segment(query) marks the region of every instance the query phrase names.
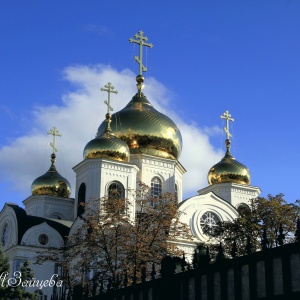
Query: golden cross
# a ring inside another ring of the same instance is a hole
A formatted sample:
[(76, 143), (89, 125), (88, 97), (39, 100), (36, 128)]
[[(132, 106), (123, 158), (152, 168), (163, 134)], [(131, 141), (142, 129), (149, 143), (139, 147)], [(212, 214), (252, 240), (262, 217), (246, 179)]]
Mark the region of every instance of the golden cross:
[(62, 136), (59, 132), (56, 127), (53, 127), (47, 134), (49, 135), (53, 135), (53, 143), (50, 143), (50, 145), (53, 149), (53, 153), (58, 151), (56, 147), (55, 146), (55, 137), (57, 136), (61, 137)]
[(110, 113), (108, 112), (113, 111), (113, 109), (110, 104), (110, 94), (113, 93), (117, 94), (119, 92), (116, 90), (114, 90), (114, 86), (109, 82), (110, 83), (107, 83), (104, 87), (99, 90), (108, 92), (108, 101), (104, 101), (104, 102), (107, 106), (108, 108), (107, 113)]
[(231, 113), (230, 115), (228, 109), (225, 113), (224, 111), (224, 114), (220, 116), (221, 119), (225, 119), (226, 121), (226, 127), (224, 127), (224, 130), (226, 133), (228, 141), (231, 136), (232, 136), (229, 131), (229, 121), (232, 121), (233, 123), (234, 119), (232, 118), (231, 117)]
[(153, 46), (154, 45), (150, 43), (146, 43), (148, 40), (148, 38), (143, 35), (144, 33), (143, 31), (139, 31), (138, 33), (133, 36), (138, 40), (136, 40), (132, 38), (129, 39), (130, 43), (135, 43), (139, 44), (139, 57), (137, 56), (135, 56), (135, 60), (138, 62), (139, 66), (139, 75), (142, 75), (142, 72), (146, 72), (147, 70), (147, 69), (144, 65), (143, 67), (142, 58), (142, 52), (143, 48), (141, 47), (146, 46), (152, 48)]

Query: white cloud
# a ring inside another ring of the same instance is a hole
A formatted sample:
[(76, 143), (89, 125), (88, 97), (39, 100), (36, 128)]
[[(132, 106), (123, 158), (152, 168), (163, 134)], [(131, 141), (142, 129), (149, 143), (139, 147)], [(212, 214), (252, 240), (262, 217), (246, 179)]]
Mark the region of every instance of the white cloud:
[[(112, 96), (112, 105), (115, 111), (122, 109), (131, 99), (136, 92), (135, 83), (135, 75), (129, 70), (118, 71), (106, 65), (86, 66), (79, 65), (66, 68), (64, 72), (64, 79), (71, 84), (72, 90), (62, 96), (62, 103), (50, 106), (34, 107), (32, 115), (32, 127), (28, 129), (28, 134), (15, 139), (11, 144), (0, 149), (0, 160), (1, 178), (5, 178), (14, 184), (15, 189), (24, 193), (24, 198), (30, 195), (30, 187), (33, 180), (47, 171), (50, 166), (50, 157), (51, 151), (49, 147), (50, 137), (45, 134), (54, 126), (58, 128), (62, 135), (57, 142), (58, 149), (56, 166), (61, 175), (65, 176), (71, 183), (74, 196), (75, 182), (75, 175), (71, 168), (82, 160), (82, 153), (86, 143), (94, 137), (99, 125), (104, 119), (106, 111), (104, 101), (107, 97), (107, 93), (100, 92), (100, 88), (111, 81), (119, 93)], [(167, 96), (170, 94), (165, 86), (153, 78), (147, 78), (145, 93), (152, 104), (159, 110), (171, 117), (179, 127), (182, 133), (184, 146), (180, 161), (188, 171), (184, 177), (184, 196), (195, 195), (197, 190), (207, 185), (206, 176), (209, 168), (221, 158), (220, 150), (215, 150), (209, 141), (209, 134), (213, 134), (219, 130), (212, 128), (198, 128), (193, 124), (187, 124), (176, 112), (171, 110), (171, 99)]]

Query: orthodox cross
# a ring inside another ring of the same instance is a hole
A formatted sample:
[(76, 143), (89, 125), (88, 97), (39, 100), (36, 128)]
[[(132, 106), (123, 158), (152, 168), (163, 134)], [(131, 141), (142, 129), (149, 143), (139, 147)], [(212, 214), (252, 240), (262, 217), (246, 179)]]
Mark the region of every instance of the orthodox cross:
[(228, 109), (225, 113), (224, 111), (224, 114), (220, 116), (222, 118), (220, 119), (225, 119), (226, 121), (226, 127), (224, 127), (224, 131), (225, 131), (227, 135), (227, 136), (228, 141), (231, 136), (232, 136), (229, 131), (229, 121), (232, 121), (233, 123), (234, 119), (232, 118), (231, 117), (231, 113), (230, 115)]
[(139, 44), (139, 57), (135, 55), (135, 59), (139, 65), (139, 75), (142, 75), (142, 72), (146, 72), (147, 70), (147, 69), (144, 65), (143, 67), (142, 58), (142, 52), (143, 48), (141, 47), (146, 46), (152, 48), (153, 46), (154, 45), (150, 43), (146, 43), (148, 40), (148, 38), (143, 35), (144, 33), (143, 31), (139, 31), (138, 33), (133, 36), (137, 39), (136, 40), (132, 38), (129, 39), (130, 43), (135, 43)]
[(116, 90), (114, 90), (114, 87), (110, 82), (108, 83), (102, 88), (101, 87), (101, 91), (105, 91), (108, 92), (108, 100), (103, 102), (107, 105), (108, 108), (107, 113), (110, 113), (108, 112), (113, 111), (113, 109), (110, 104), (110, 94), (113, 93), (117, 94), (119, 92)]
[(61, 137), (62, 136), (59, 132), (56, 127), (53, 127), (48, 133), (48, 135), (53, 135), (53, 143), (50, 143), (50, 145), (53, 149), (53, 153), (58, 151), (56, 147), (55, 146), (55, 137), (57, 136)]

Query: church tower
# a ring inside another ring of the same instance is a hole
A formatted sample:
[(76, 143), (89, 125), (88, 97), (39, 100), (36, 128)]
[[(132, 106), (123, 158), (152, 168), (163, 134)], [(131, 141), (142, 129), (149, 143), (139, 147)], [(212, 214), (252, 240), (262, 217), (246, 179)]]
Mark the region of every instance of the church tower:
[[(111, 120), (111, 115), (110, 113), (113, 109), (110, 104), (110, 97), (111, 93), (118, 94), (110, 82), (100, 89), (108, 93), (108, 100), (104, 102), (107, 106), (107, 111), (104, 129), (99, 131), (94, 139), (89, 142), (84, 148), (83, 157), (84, 160), (73, 168), (76, 174), (76, 193), (75, 200), (76, 204), (74, 210), (75, 218), (83, 214), (87, 203), (93, 199), (100, 199), (108, 195), (113, 191), (118, 191), (120, 198), (127, 198), (131, 204), (128, 212), (131, 218), (134, 219), (135, 213), (135, 202), (129, 190), (136, 190), (136, 176), (138, 169), (136, 165), (129, 163), (130, 157), (130, 152), (127, 144), (115, 135), (110, 126)], [(101, 208), (101, 203), (99, 207)]]
[(69, 221), (73, 221), (73, 215), (74, 199), (70, 198), (71, 190), (71, 186), (67, 179), (61, 176), (58, 172), (55, 166), (56, 154), (57, 150), (56, 145), (56, 137), (62, 137), (57, 128), (54, 127), (47, 133), (53, 136), (53, 142), (50, 144), (53, 150), (51, 156), (51, 166), (47, 172), (34, 180), (31, 187), (32, 195), (23, 201), (25, 208), (27, 214), (32, 216)]
[[(137, 84), (137, 92), (129, 103), (120, 111), (112, 115), (111, 120), (111, 127), (116, 136), (124, 141), (128, 145), (130, 152), (130, 162), (138, 167), (137, 177), (136, 180), (145, 184), (151, 188), (151, 193), (154, 197), (167, 192), (173, 192), (178, 202), (182, 202), (182, 177), (185, 172), (185, 170), (178, 160), (182, 149), (182, 139), (181, 134), (176, 124), (168, 117), (155, 109), (142, 91), (145, 79), (143, 75), (147, 70), (143, 63), (142, 59), (143, 47), (153, 47), (153, 45), (147, 42), (148, 39), (141, 30), (134, 37), (129, 39), (130, 43), (135, 43), (139, 45), (139, 55), (134, 58), (138, 62), (139, 68), (139, 74), (136, 78)], [(105, 129), (106, 123), (103, 121), (98, 130), (98, 134)]]
[(199, 195), (204, 194), (211, 191), (231, 204), (238, 210), (240, 209), (249, 207), (250, 200), (257, 197), (260, 193), (260, 189), (250, 185), (250, 172), (248, 168), (233, 157), (230, 151), (230, 140), (231, 136), (229, 129), (229, 121), (233, 122), (234, 120), (231, 116), (227, 110), (221, 117), (221, 118), (226, 120), (226, 127), (223, 129), (226, 133), (226, 141), (225, 139), (226, 151), (225, 156), (208, 171), (208, 182), (210, 186), (199, 191), (198, 190)]
[(179, 208), (183, 213), (179, 220), (189, 225), (191, 233), (194, 237), (194, 242), (180, 242), (179, 246), (187, 255), (191, 259), (195, 245), (200, 243), (211, 242), (205, 232), (205, 226), (213, 227), (220, 221), (232, 221), (239, 216), (239, 211), (243, 209), (250, 210), (250, 200), (256, 198), (260, 193), (260, 188), (250, 185), (250, 172), (248, 168), (233, 157), (230, 151), (230, 139), (231, 135), (229, 129), (229, 121), (235, 121), (227, 111), (220, 117), (226, 120), (226, 127), (224, 128), (227, 137), (225, 141), (226, 149), (225, 156), (218, 163), (211, 167), (208, 173), (208, 180), (209, 186), (199, 190), (197, 195), (186, 200), (180, 204)]

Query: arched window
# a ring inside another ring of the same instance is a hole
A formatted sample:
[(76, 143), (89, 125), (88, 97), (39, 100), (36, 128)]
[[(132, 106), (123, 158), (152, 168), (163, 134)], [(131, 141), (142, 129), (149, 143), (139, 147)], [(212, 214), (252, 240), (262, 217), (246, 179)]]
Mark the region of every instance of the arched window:
[(78, 193), (78, 205), (77, 216), (81, 216), (84, 212), (85, 210), (85, 205), (86, 189), (86, 185), (83, 183), (82, 183), (79, 188)]
[(250, 207), (246, 204), (244, 203), (240, 203), (237, 208), (237, 210), (241, 216), (244, 216), (250, 213), (251, 211)]
[(121, 183), (117, 181), (114, 181), (109, 184), (108, 189), (108, 198), (106, 210), (110, 213), (124, 213), (126, 209), (125, 204), (126, 206), (125, 197), (125, 191), (124, 187)]
[(58, 213), (54, 213), (52, 214), (51, 214), (49, 218), (54, 219), (62, 220), (62, 218)]
[(108, 197), (120, 198), (124, 198), (125, 194), (124, 191), (124, 187), (121, 183), (117, 181), (114, 181), (110, 183), (108, 189)]
[(5, 246), (7, 243), (9, 235), (9, 227), (7, 222), (6, 222), (3, 227), (1, 237), (2, 246)]
[[(154, 198), (159, 198), (161, 196), (162, 190), (162, 182), (160, 178), (158, 177), (153, 177), (151, 181), (151, 196)], [(152, 201), (151, 202), (151, 206), (156, 206), (157, 204), (156, 202)]]
[(156, 198), (160, 196), (162, 192), (162, 182), (160, 178), (158, 177), (154, 177), (153, 179), (152, 177), (151, 184), (151, 196)]
[(178, 203), (178, 186), (175, 182), (174, 193), (174, 195), (176, 203)]

